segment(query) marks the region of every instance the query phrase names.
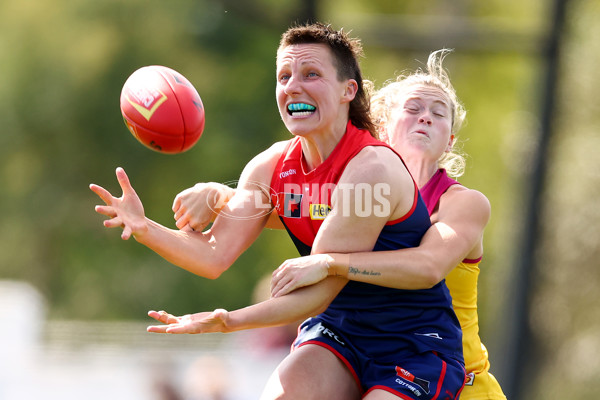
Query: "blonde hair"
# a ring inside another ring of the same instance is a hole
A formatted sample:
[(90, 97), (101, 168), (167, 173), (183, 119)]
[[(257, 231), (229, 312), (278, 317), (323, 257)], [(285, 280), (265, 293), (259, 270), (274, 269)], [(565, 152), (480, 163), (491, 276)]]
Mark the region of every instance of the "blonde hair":
[(450, 102), (452, 120), (451, 125), (451, 132), (455, 137), (451, 150), (443, 155), (438, 161), (438, 167), (446, 169), (449, 176), (458, 177), (464, 173), (465, 165), (465, 157), (455, 146), (457, 135), (465, 120), (466, 111), (457, 96), (447, 72), (443, 67), (443, 60), (453, 50), (447, 49), (441, 49), (430, 54), (426, 66), (426, 72), (419, 68), (414, 72), (409, 74), (405, 73), (400, 74), (395, 80), (376, 91), (373, 91), (373, 84), (369, 81), (368, 86), (373, 93), (371, 97), (371, 115), (380, 132), (380, 137), (385, 140), (385, 128), (390, 118), (393, 109), (401, 98), (403, 93), (407, 92), (411, 86), (422, 85), (441, 89), (446, 95)]

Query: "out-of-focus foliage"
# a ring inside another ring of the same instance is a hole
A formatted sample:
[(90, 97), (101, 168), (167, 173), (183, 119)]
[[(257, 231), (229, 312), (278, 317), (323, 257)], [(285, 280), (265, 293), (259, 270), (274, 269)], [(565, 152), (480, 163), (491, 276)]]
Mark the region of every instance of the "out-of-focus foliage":
[[(1, 158), (3, 224), (0, 233), (2, 253), (1, 277), (31, 280), (48, 298), (51, 316), (71, 318), (143, 318), (148, 308), (164, 308), (180, 313), (216, 307), (239, 307), (248, 303), (254, 282), (288, 256), (296, 254), (284, 234), (269, 232), (217, 282), (195, 277), (171, 265), (133, 241), (122, 243), (117, 232), (102, 228), (102, 217), (92, 210), (99, 201), (87, 187), (93, 181), (119, 194), (114, 172), (116, 166), (124, 166), (143, 201), (148, 216), (174, 228), (171, 206), (175, 194), (199, 181), (229, 181), (237, 179), (245, 163), (271, 143), (288, 137), (279, 119), (274, 100), (274, 55), (281, 30), (226, 10), (218, 1), (145, 2), (87, 1), (38, 3), (11, 1), (0, 4), (0, 70), (0, 118), (3, 128)], [(207, 119), (203, 138), (195, 148), (182, 155), (168, 156), (152, 152), (138, 144), (125, 128), (118, 107), (121, 86), (132, 71), (149, 64), (167, 65), (183, 73), (196, 87), (205, 103)]]
[[(125, 167), (151, 218), (174, 229), (171, 206), (175, 194), (199, 181), (233, 181), (252, 157), (272, 143), (289, 137), (278, 115), (274, 98), (274, 62), (279, 36), (292, 21), (305, 19), (307, 2), (267, 0), (87, 1), (80, 0), (43, 2), (7, 0), (0, 2), (0, 206), (3, 212), (0, 227), (0, 279), (24, 279), (34, 284), (47, 298), (51, 318), (98, 319), (143, 318), (149, 308), (185, 313), (218, 307), (233, 308), (249, 304), (255, 283), (283, 260), (297, 254), (285, 233), (268, 231), (221, 278), (212, 282), (176, 268), (133, 240), (122, 242), (118, 230), (107, 230), (93, 208), (99, 201), (87, 187), (91, 181), (119, 193), (114, 171), (117, 166)], [(479, 289), (481, 332), (494, 360), (506, 350), (495, 346), (511, 316), (503, 313), (504, 296), (508, 291), (523, 221), (526, 175), (539, 126), (540, 96), (544, 66), (540, 57), (550, 20), (551, 1), (443, 1), (315, 1), (318, 19), (353, 32), (364, 44), (363, 73), (378, 86), (402, 71), (422, 66), (430, 52), (446, 46), (456, 50), (445, 61), (458, 94), (468, 110), (467, 123), (458, 137), (467, 155), (468, 168), (461, 182), (486, 194), (492, 205), (492, 218), (485, 233), (485, 252)], [(595, 205), (597, 183), (598, 113), (598, 3), (590, 0), (571, 1), (565, 34), (555, 138), (549, 167), (539, 272), (531, 324), (539, 342), (546, 363), (530, 397), (585, 398), (598, 391), (598, 342), (599, 301), (594, 289), (598, 286), (598, 209)], [(198, 89), (206, 109), (206, 129), (197, 146), (184, 154), (169, 157), (142, 147), (125, 129), (117, 103), (122, 85), (132, 71), (149, 64), (166, 65), (184, 74)], [(573, 387), (586, 388), (574, 394)]]

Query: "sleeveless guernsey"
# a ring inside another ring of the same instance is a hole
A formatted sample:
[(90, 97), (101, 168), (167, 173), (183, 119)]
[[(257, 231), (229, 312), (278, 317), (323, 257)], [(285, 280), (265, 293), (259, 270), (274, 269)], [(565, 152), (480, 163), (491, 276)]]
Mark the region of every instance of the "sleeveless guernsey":
[[(462, 362), (462, 346), (460, 326), (451, 306), (451, 298), (444, 281), (429, 289), (419, 290), (403, 290), (383, 287), (350, 280), (324, 313), (308, 320), (303, 325), (304, 331), (310, 331), (312, 327), (323, 332), (323, 326), (334, 327), (339, 343), (351, 344), (353, 349), (374, 358), (381, 359), (431, 351), (444, 354)], [(291, 139), (274, 172), (271, 184), (271, 196), (281, 219), (301, 255), (308, 255), (318, 230), (331, 207), (331, 193), (349, 161), (366, 146), (389, 146), (374, 138), (366, 131), (360, 130), (348, 123), (346, 133), (329, 157), (313, 171), (306, 171), (299, 138)], [(429, 214), (415, 186), (415, 195), (413, 207), (404, 217), (387, 223), (381, 233), (373, 250), (378, 251), (418, 246), (423, 235), (430, 226)]]

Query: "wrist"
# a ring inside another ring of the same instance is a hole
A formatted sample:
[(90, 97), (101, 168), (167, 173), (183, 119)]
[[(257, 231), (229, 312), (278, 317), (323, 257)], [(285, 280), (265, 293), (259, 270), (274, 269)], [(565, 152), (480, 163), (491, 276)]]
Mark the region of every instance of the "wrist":
[(156, 224), (155, 222), (144, 216), (143, 218), (143, 222), (135, 225), (132, 229), (131, 235), (138, 243), (146, 245), (149, 234), (152, 224)]
[(337, 254), (328, 254), (326, 259), (328, 276), (337, 276), (346, 277), (348, 276), (349, 260), (349, 254), (335, 253)]
[(211, 209), (217, 214), (221, 212), (221, 211), (234, 195), (235, 193), (235, 189), (229, 187), (218, 183), (213, 182), (209, 183), (211, 190), (209, 196), (212, 198), (213, 206)]

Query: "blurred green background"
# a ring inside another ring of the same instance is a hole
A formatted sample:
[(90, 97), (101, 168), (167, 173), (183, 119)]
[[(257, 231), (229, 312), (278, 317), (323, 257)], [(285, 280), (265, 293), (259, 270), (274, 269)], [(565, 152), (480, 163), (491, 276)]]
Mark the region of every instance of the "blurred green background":
[[(504, 331), (513, 322), (509, 300), (523, 240), (532, 156), (538, 147), (543, 89), (545, 40), (551, 27), (553, 2), (536, 0), (385, 1), (277, 1), (189, 0), (163, 1), (3, 0), (0, 5), (0, 204), (3, 214), (0, 229), (0, 278), (29, 281), (46, 297), (49, 319), (102, 320), (146, 320), (147, 309), (167, 309), (175, 315), (221, 307), (232, 309), (250, 304), (256, 281), (296, 253), (285, 233), (268, 231), (216, 282), (200, 278), (173, 266), (133, 240), (122, 242), (119, 231), (102, 228), (103, 217), (93, 212), (98, 199), (87, 187), (93, 182), (119, 194), (114, 169), (124, 166), (151, 219), (174, 228), (171, 206), (176, 194), (200, 181), (232, 182), (251, 158), (274, 141), (289, 138), (274, 104), (274, 62), (279, 36), (293, 21), (302, 20), (312, 11), (319, 20), (347, 30), (363, 41), (366, 56), (362, 61), (364, 76), (380, 86), (399, 72), (422, 66), (430, 52), (446, 46), (456, 50), (445, 61), (458, 94), (468, 110), (467, 123), (458, 137), (468, 157), (467, 170), (461, 182), (488, 195), (494, 211), (484, 239), (486, 247), (479, 286), (481, 333), (494, 361), (503, 357)], [(527, 321), (537, 350), (523, 369), (529, 377), (526, 390), (529, 399), (588, 398), (600, 390), (600, 354), (599, 239), (599, 122), (600, 1), (573, 0), (568, 3), (560, 53), (557, 98), (552, 120), (553, 131), (539, 212), (541, 227), (534, 251), (536, 261)], [(187, 76), (201, 95), (206, 111), (206, 130), (197, 145), (186, 153), (174, 156), (155, 153), (138, 144), (124, 126), (119, 109), (120, 90), (128, 75), (140, 67), (153, 64), (166, 65)]]

